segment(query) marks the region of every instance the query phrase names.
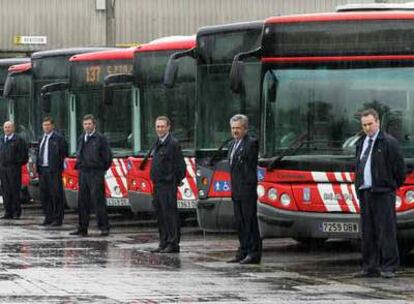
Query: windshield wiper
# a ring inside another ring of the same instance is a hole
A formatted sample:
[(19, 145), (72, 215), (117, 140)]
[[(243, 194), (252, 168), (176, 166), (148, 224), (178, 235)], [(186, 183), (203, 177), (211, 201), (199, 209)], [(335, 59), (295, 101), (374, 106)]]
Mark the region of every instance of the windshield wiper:
[[(323, 143), (336, 143), (336, 141), (332, 141), (314, 140), (303, 140), (298, 143), (295, 147), (296, 142), (281, 153), (281, 154), (274, 158), (272, 160), (267, 167), (270, 170), (274, 169), (277, 163), (279, 163), (284, 157), (293, 155), (297, 154), (295, 153), (306, 144), (310, 144), (310, 145), (314, 144)], [(320, 149), (315, 147), (316, 151)]]
[(208, 164), (210, 166), (212, 166), (214, 159), (216, 159), (221, 153), (223, 149), (233, 138), (230, 138), (226, 139), (213, 155), (209, 161)]

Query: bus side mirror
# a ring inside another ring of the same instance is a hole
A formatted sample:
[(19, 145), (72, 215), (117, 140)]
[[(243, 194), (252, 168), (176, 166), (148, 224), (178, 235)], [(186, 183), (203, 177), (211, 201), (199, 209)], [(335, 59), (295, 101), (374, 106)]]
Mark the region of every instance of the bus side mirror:
[(164, 78), (163, 81), (164, 85), (168, 88), (170, 88), (174, 87), (177, 78), (178, 72), (179, 64), (178, 60), (170, 57), (167, 64), (164, 74)]
[(114, 96), (113, 92), (113, 88), (110, 86), (104, 86), (103, 95), (103, 103), (104, 105), (109, 106), (113, 105), (113, 96)]
[(5, 83), (3, 93), (2, 95), (5, 97), (7, 97), (11, 95), (13, 90), (15, 86), (15, 79), (12, 77), (8, 76)]
[(244, 62), (236, 59), (233, 62), (230, 72), (230, 89), (231, 89), (233, 93), (238, 94), (242, 93), (244, 89), (243, 77), (244, 73), (245, 66)]
[(49, 93), (42, 93), (41, 96), (42, 107), (42, 111), (45, 113), (50, 113), (51, 109), (51, 94)]

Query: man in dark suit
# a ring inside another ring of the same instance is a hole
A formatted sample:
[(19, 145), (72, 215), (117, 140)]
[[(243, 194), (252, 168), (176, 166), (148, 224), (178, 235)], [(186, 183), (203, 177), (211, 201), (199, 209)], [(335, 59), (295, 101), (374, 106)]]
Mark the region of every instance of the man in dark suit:
[(62, 173), (64, 165), (64, 160), (68, 153), (67, 143), (62, 135), (55, 131), (54, 120), (50, 117), (45, 117), (42, 123), (42, 127), (44, 134), (40, 140), (38, 146), (36, 165), (39, 176), (40, 196), (41, 201), (45, 217), (42, 225), (61, 226), (64, 218), (64, 197), (62, 181)]
[(176, 253), (180, 251), (179, 243), (180, 241), (180, 230), (177, 205), (177, 188), (186, 174), (186, 166), (179, 143), (170, 133), (171, 124), (169, 119), (165, 116), (156, 117), (155, 128), (158, 138), (157, 142), (154, 145), (152, 163), (150, 174), (154, 187), (154, 191), (153, 204), (158, 223), (159, 237), (159, 246), (151, 252), (172, 253)]
[(378, 114), (374, 109), (369, 109), (362, 112), (361, 117), (361, 124), (365, 135), (360, 138), (356, 145), (356, 172), (355, 187), (360, 203), (362, 251), (362, 271), (355, 276), (362, 277), (374, 277), (381, 276), (385, 278), (393, 278), (399, 265), (399, 256), (397, 240), (396, 219), (395, 207), (396, 197), (395, 191), (402, 185), (405, 179), (405, 168), (404, 159), (397, 140), (390, 135), (380, 130), (380, 122)]
[(108, 236), (110, 228), (109, 222), (106, 210), (105, 187), (105, 173), (111, 167), (112, 161), (112, 153), (109, 145), (104, 135), (100, 133), (96, 130), (96, 119), (92, 114), (86, 114), (83, 119), (83, 125), (84, 131), (78, 140), (76, 167), (79, 173), (79, 187), (78, 202), (79, 222), (78, 229), (70, 234), (75, 235), (87, 236), (91, 209), (95, 209), (98, 227), (101, 231), (100, 236)]
[(230, 123), (232, 135), (234, 140), (230, 143), (228, 157), (230, 168), (233, 206), (240, 246), (235, 257), (227, 262), (234, 263), (238, 262), (242, 264), (257, 264), (261, 262), (262, 244), (259, 232), (257, 217), (257, 174), (258, 152), (258, 142), (247, 134), (248, 130), (248, 119), (245, 115), (237, 114), (231, 118)]
[(19, 136), (15, 132), (15, 127), (14, 123), (10, 121), (6, 121), (3, 126), (4, 135), (0, 142), (0, 172), (1, 184), (3, 195), (3, 201), (5, 212), (3, 219), (19, 219), (21, 215), (20, 197), (21, 187), (21, 167), (27, 163), (28, 159), (28, 148), (26, 142)]

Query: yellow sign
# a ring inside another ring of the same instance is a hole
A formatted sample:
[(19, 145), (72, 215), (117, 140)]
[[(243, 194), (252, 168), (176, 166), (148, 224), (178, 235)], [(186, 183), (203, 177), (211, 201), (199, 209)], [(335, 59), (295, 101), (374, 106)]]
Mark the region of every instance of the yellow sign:
[(47, 44), (47, 37), (45, 36), (14, 36), (13, 42), (17, 45), (40, 44)]

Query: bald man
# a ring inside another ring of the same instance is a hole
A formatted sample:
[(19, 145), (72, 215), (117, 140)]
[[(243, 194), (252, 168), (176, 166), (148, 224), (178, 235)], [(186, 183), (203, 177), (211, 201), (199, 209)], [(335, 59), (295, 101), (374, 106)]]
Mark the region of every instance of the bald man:
[(26, 143), (22, 138), (15, 134), (15, 127), (14, 123), (10, 121), (6, 121), (3, 126), (4, 135), (0, 139), (0, 175), (5, 213), (1, 219), (19, 219), (21, 215), (20, 199), (21, 183), (21, 166), (26, 164), (28, 160), (28, 148)]

